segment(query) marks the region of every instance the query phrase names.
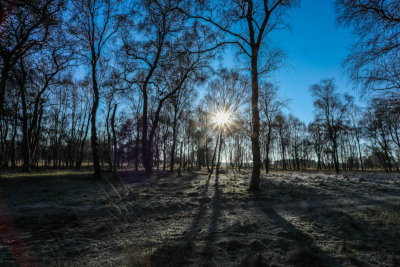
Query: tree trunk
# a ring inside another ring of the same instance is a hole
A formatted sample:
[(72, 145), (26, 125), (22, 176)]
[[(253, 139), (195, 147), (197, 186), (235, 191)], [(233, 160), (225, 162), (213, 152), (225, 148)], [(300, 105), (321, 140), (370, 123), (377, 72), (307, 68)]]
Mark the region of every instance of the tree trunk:
[(21, 97), (22, 111), (22, 127), (23, 137), (22, 144), (23, 152), (22, 150), (23, 158), (23, 170), (26, 171), (30, 171), (31, 162), (30, 161), (30, 145), (28, 127), (28, 118), (27, 109), (26, 90), (25, 86), (26, 78), (26, 73), (24, 68), (24, 64), (21, 59), (21, 72), (22, 76), (20, 81), (19, 79), (19, 85)]
[(160, 142), (159, 134), (160, 136), (159, 130), (156, 136), (155, 148), (156, 148), (155, 158), (156, 162), (156, 169), (158, 173), (159, 171), (160, 159), (160, 155), (159, 140)]
[(205, 154), (206, 152), (205, 158), (206, 156), (206, 162), (207, 172), (210, 173), (209, 158), (208, 139), (207, 132), (206, 134), (205, 149)]
[(319, 153), (317, 153), (317, 170), (322, 170), (321, 161), (321, 154)]
[[(163, 144), (163, 171), (167, 170), (166, 169), (166, 165), (167, 149), (167, 144), (166, 146), (167, 140), (167, 133), (164, 133)], [(168, 131), (168, 130), (169, 129), (165, 130)]]
[(137, 128), (135, 144), (135, 163), (134, 161), (135, 166), (135, 170), (138, 171), (139, 161), (139, 153), (140, 131), (140, 127), (139, 118), (137, 121)]
[(218, 145), (219, 140), (221, 132), (220, 134), (220, 131), (222, 130), (219, 129), (216, 141), (215, 147), (213, 153), (213, 155), (211, 163), (211, 167), (209, 173), (211, 176), (214, 170), (215, 162), (215, 161)]
[(23, 151), (22, 150), (23, 156), (23, 170), (26, 171), (30, 171), (30, 164), (31, 166), (30, 157), (30, 150), (28, 132), (28, 123), (27, 112), (26, 97), (25, 90), (24, 86), (25, 85), (21, 86), (21, 98), (23, 115), (22, 118), (22, 123), (23, 139), (22, 143)]
[[(8, 133), (9, 127), (7, 123), (7, 120), (4, 120), (2, 125), (0, 121), (0, 143), (1, 141), (0, 148), (0, 166), (3, 167), (8, 167), (8, 160), (9, 162), (7, 150), (10, 150), (9, 147), (7, 140)], [(4, 132), (3, 130), (4, 128)]]
[(112, 139), (110, 131), (110, 117), (111, 107), (111, 103), (109, 103), (107, 111), (106, 122), (107, 143), (107, 159), (109, 167), (110, 172), (111, 171), (113, 170), (112, 157), (111, 139)]
[(8, 75), (9, 72), (11, 67), (8, 59), (6, 58), (2, 58), (3, 60), (3, 68), (1, 72), (0, 89), (0, 115), (4, 114), (3, 113), (5, 98), (5, 94), (7, 89)]
[(220, 167), (221, 161), (220, 163), (221, 158), (222, 142), (222, 130), (219, 136), (219, 142), (218, 155), (216, 167), (216, 175), (217, 179), (220, 171)]
[(252, 49), (251, 66), (251, 72), (252, 92), (252, 96), (251, 100), (252, 106), (252, 130), (251, 137), (252, 149), (253, 161), (252, 174), (250, 184), (250, 191), (258, 191), (259, 189), (261, 159), (259, 138), (260, 128), (260, 123), (258, 103), (259, 95), (258, 72), (258, 51), (257, 47)]
[(150, 145), (149, 144), (148, 133), (147, 135), (148, 129), (148, 98), (147, 91), (143, 89), (143, 100), (142, 121), (143, 123), (142, 128), (142, 162), (145, 169), (146, 174), (151, 174), (152, 170), (152, 149)]
[(117, 143), (115, 127), (115, 118), (117, 106), (115, 103), (111, 119), (111, 126), (113, 146), (113, 162), (112, 169), (114, 178), (115, 177), (117, 176), (116, 166), (117, 162)]
[(180, 142), (180, 162), (178, 171), (178, 175), (179, 177), (181, 176), (182, 164), (182, 160), (183, 152), (182, 150), (183, 142)]
[(89, 124), (89, 123), (91, 119), (91, 114), (89, 114), (87, 124), (86, 122), (86, 127), (84, 135), (80, 143), (79, 150), (79, 154), (78, 154), (76, 163), (75, 167), (76, 169), (80, 169), (81, 168), (84, 156), (84, 150), (83, 152), (86, 143), (86, 139), (88, 134)]
[(268, 124), (268, 130), (266, 146), (266, 152), (265, 167), (265, 171), (267, 175), (269, 172), (269, 165), (270, 161), (269, 157), (270, 151), (271, 135), (271, 131), (272, 131), (271, 127), (271, 123), (269, 121)]
[(337, 146), (337, 142), (335, 137), (333, 138), (332, 139), (333, 148), (332, 150), (334, 163), (334, 167), (337, 174), (341, 173), (340, 172), (340, 169), (338, 157)]
[(356, 134), (357, 143), (359, 155), (359, 158), (361, 166), (362, 171), (364, 171), (364, 165), (362, 159), (362, 154), (361, 149), (360, 140), (358, 136), (358, 134)]
[(15, 154), (15, 143), (17, 132), (17, 123), (16, 118), (13, 127), (13, 133), (11, 141), (10, 153), (11, 167), (14, 168), (16, 167)]
[(171, 174), (174, 170), (175, 158), (175, 151), (177, 136), (177, 112), (175, 109), (174, 113), (173, 128), (173, 134), (172, 132), (173, 137), (171, 149), (171, 151), (170, 158), (171, 156), (170, 163), (170, 170)]
[[(98, 143), (96, 121), (96, 116), (99, 103), (99, 91), (97, 82), (96, 71), (96, 66), (97, 62), (93, 59), (92, 66), (92, 83), (94, 96), (92, 109), (91, 124), (91, 140), (92, 154), (94, 170), (94, 178), (97, 179), (101, 179), (101, 172), (98, 151)], [(94, 47), (92, 47), (92, 58), (96, 57), (95, 56)]]

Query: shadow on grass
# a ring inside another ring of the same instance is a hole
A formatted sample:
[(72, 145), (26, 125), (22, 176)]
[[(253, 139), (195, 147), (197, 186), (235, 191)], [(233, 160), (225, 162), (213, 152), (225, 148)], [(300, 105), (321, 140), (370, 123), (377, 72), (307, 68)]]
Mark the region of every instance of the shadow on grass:
[(288, 251), (286, 255), (288, 262), (297, 266), (340, 266), (336, 259), (333, 258), (316, 246), (314, 244), (314, 240), (309, 236), (298, 229), (290, 222), (279, 214), (275, 209), (270, 207), (265, 208), (260, 206), (260, 209), (272, 222), (275, 226), (281, 228), (284, 232), (283, 236), (287, 239), (282, 243), (287, 246), (285, 251)]
[(201, 199), (203, 199), (200, 204), (198, 208), (198, 210), (192, 221), (191, 225), (188, 231), (190, 235), (194, 236), (202, 229), (199, 229), (200, 224), (205, 215), (207, 202), (207, 197), (210, 183), (211, 175), (208, 175), (207, 179), (204, 186), (203, 190), (201, 194)]
[(217, 238), (218, 230), (218, 220), (221, 214), (221, 194), (219, 182), (219, 177), (217, 176), (215, 177), (214, 190), (214, 195), (211, 202), (211, 215), (208, 228), (208, 233), (206, 238), (204, 255), (206, 256), (208, 261), (212, 264), (213, 254), (213, 249), (215, 242)]
[[(180, 266), (192, 263), (190, 259), (193, 255), (195, 251), (194, 240), (202, 229), (201, 226), (206, 223), (204, 219), (206, 215), (208, 203), (211, 201), (208, 197), (209, 189), (210, 187), (211, 175), (208, 175), (199, 197), (200, 203), (197, 210), (193, 216), (192, 220), (189, 227), (182, 236), (173, 240), (170, 240), (149, 253), (148, 257), (133, 257), (127, 265), (131, 267), (146, 266)], [(183, 182), (188, 177), (177, 177), (176, 180), (179, 183)]]
[[(377, 209), (387, 208), (393, 212), (399, 213), (400, 209), (400, 205), (383, 200), (377, 200), (346, 190), (344, 186), (328, 190), (324, 188), (322, 194), (320, 190), (302, 185), (298, 185), (294, 182), (282, 183), (278, 184), (270, 181), (269, 186), (264, 194), (268, 194), (269, 190), (273, 191), (290, 192), (292, 199), (297, 199), (297, 201), (285, 204), (276, 205), (279, 209), (289, 214), (314, 227), (313, 232), (327, 236), (329, 240), (341, 240), (341, 244), (339, 253), (341, 257), (340, 261), (345, 260), (356, 266), (368, 266), (368, 263), (355, 256), (352, 252), (363, 253), (367, 255), (372, 251), (379, 251), (379, 255), (397, 255), (400, 251), (397, 245), (400, 232), (389, 232), (382, 227), (378, 227), (370, 222), (362, 219), (355, 213), (350, 214), (352, 207), (357, 208), (358, 205), (369, 205)], [(265, 200), (262, 193), (257, 196), (260, 210), (273, 220), (276, 225), (282, 228), (285, 232), (284, 236), (298, 245), (304, 248), (313, 255), (317, 255), (321, 262), (330, 266), (335, 266), (339, 264), (337, 259), (331, 257), (325, 252), (313, 245), (314, 240), (309, 236), (300, 230), (278, 213), (272, 204)], [(304, 188), (309, 196), (318, 196), (323, 198), (312, 199), (307, 197), (304, 193)], [(300, 258), (295, 255), (287, 254), (288, 260), (293, 262), (291, 258)], [(303, 266), (313, 266), (312, 262), (304, 262)], [(305, 255), (301, 256), (301, 253), (296, 252), (301, 259), (307, 259)], [(342, 208), (346, 208), (350, 213), (341, 211)], [(300, 262), (295, 262), (296, 267), (303, 264)], [(317, 261), (314, 265), (316, 266), (321, 265)], [(379, 264), (380, 262), (369, 263), (372, 264)], [(277, 185), (280, 190), (275, 190)]]

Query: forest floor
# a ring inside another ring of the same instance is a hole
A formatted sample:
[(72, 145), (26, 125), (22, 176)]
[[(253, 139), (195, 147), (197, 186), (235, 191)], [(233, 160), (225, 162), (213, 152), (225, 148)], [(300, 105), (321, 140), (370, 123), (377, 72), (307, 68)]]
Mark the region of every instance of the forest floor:
[(16, 266), (20, 265), (31, 266), (247, 266), (400, 266), (400, 174), (366, 173), (345, 173), (338, 175), (319, 172), (273, 172), (262, 176), (261, 185), (262, 189), (257, 195), (247, 191), (250, 172), (220, 174), (218, 179), (203, 172), (186, 173), (181, 177), (162, 175), (147, 176), (126, 170), (119, 173), (120, 179), (111, 179), (111, 174), (105, 174), (106, 179), (99, 181), (92, 179), (89, 172), (51, 172), (26, 176), (19, 174), (3, 174), (0, 180), (0, 266)]

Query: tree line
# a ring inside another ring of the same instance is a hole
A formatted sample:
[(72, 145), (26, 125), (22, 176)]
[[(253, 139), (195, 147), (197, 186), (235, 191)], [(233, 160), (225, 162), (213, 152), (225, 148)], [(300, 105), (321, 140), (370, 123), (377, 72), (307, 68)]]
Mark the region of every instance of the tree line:
[[(252, 168), (250, 189), (258, 191), (261, 168), (268, 172), (271, 168), (298, 170), (311, 168), (341, 170), (383, 169), (387, 171), (399, 169), (400, 143), (398, 91), (398, 59), (399, 7), (396, 1), (340, 0), (336, 2), (338, 22), (348, 26), (359, 36), (344, 65), (351, 78), (369, 98), (367, 108), (358, 107), (351, 96), (339, 94), (333, 79), (325, 79), (310, 86), (310, 93), (313, 97), (315, 119), (307, 124), (285, 111), (285, 102), (279, 94), (279, 88), (268, 79), (284, 64), (285, 54), (272, 42), (272, 32), (285, 29), (288, 13), (298, 1), (272, 0), (231, 1), (231, 5), (222, 5), (217, 1), (138, 0), (134, 1), (100, 0), (2, 0), (0, 57), (1, 67), (0, 94), (0, 165), (4, 168), (21, 166), (24, 171), (39, 167), (80, 168), (85, 164), (92, 167), (96, 178), (101, 178), (101, 169), (108, 169), (115, 173), (117, 168), (124, 166), (145, 170), (147, 174), (160, 170), (179, 171), (204, 167), (211, 173), (219, 174), (222, 165), (235, 169)], [(215, 67), (223, 56), (225, 47), (234, 48), (238, 69)], [(215, 120), (216, 114), (222, 112), (228, 116), (224, 125)]]

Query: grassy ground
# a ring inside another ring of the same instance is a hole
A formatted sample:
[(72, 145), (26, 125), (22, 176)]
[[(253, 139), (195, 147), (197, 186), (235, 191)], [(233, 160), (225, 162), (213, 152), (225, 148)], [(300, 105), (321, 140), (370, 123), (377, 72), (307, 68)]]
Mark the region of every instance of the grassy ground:
[(90, 171), (49, 171), (29, 174), (17, 173), (2, 174), (0, 181), (0, 265), (4, 266), (27, 262), (31, 265), (37, 263), (48, 266), (201, 266), (398, 266), (400, 261), (400, 176), (396, 174), (370, 173), (344, 173), (339, 175), (316, 172), (273, 172), (262, 177), (262, 191), (254, 195), (247, 190), (250, 175), (247, 171), (222, 174), (218, 179), (201, 172), (185, 173), (183, 177), (169, 176), (164, 174), (149, 176), (130, 171), (121, 171), (118, 179), (112, 179), (110, 174), (105, 173), (102, 181), (92, 180)]
[(94, 171), (87, 169), (76, 170), (74, 169), (66, 169), (62, 170), (56, 169), (44, 169), (34, 170), (30, 172), (23, 172), (22, 170), (18, 169), (13, 170), (9, 169), (8, 170), (4, 170), (0, 171), (0, 178), (4, 179), (19, 178), (43, 177), (54, 178), (58, 177), (58, 178), (62, 177), (81, 176), (88, 176), (94, 173), (92, 172)]

